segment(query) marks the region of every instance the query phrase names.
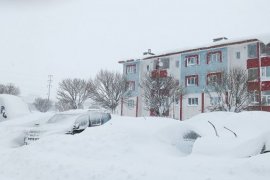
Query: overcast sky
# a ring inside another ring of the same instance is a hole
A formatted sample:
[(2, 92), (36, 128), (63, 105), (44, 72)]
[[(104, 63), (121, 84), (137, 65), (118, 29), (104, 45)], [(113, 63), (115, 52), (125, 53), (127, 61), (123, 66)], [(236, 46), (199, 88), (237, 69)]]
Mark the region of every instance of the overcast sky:
[(214, 37), (225, 36), (230, 39), (257, 34), (270, 33), (269, 21), (270, 17), (270, 0), (264, 0), (0, 0), (0, 83), (14, 83), (21, 88), (22, 96), (37, 96), (46, 97), (47, 91), (47, 79), (49, 74), (54, 75), (53, 90), (54, 98), (58, 83), (61, 79), (69, 77), (87, 78), (92, 77), (101, 69), (107, 69), (121, 71), (123, 67), (116, 62), (124, 59), (141, 57), (142, 53), (149, 48), (154, 52), (160, 52), (183, 47), (195, 46), (211, 42)]

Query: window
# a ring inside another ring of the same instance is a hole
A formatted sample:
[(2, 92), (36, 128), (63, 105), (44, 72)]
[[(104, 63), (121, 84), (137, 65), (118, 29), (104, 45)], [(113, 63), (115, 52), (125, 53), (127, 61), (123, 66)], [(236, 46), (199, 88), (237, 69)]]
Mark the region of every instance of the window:
[(217, 79), (217, 75), (213, 75), (209, 76), (209, 81), (215, 83), (216, 83), (218, 78)]
[(252, 68), (248, 69), (248, 81), (251, 81), (258, 80), (258, 68)]
[(207, 75), (207, 84), (214, 83), (220, 83), (221, 81), (221, 73), (211, 73)]
[(193, 86), (198, 85), (198, 75), (194, 75), (192, 76), (187, 76), (186, 79), (186, 86)]
[(266, 91), (262, 92), (262, 100), (261, 98), (262, 102), (262, 105), (270, 105), (270, 91)]
[(155, 60), (154, 63), (154, 69), (169, 69), (170, 67), (170, 59), (168, 58), (160, 58), (162, 59)]
[(207, 55), (207, 64), (212, 63), (218, 62), (222, 62), (222, 52), (220, 51), (216, 51), (218, 52), (209, 52)]
[(147, 70), (148, 72), (150, 68), (148, 64), (147, 66)]
[(135, 74), (136, 72), (136, 65), (134, 64), (132, 65), (127, 65), (126, 68), (126, 74)]
[(198, 98), (188, 98), (188, 105), (191, 106), (197, 106), (198, 104)]
[(262, 80), (269, 79), (270, 79), (270, 66), (265, 66), (267, 67), (261, 67), (261, 78)]
[(191, 56), (186, 56), (185, 59), (186, 68), (188, 66), (192, 66), (198, 64), (199, 64), (198, 55), (189, 55)]
[(161, 60), (162, 64), (161, 69), (166, 69), (170, 68), (170, 59), (168, 58), (162, 58)]
[(127, 105), (128, 103), (128, 108), (134, 108), (135, 104), (134, 100), (128, 100)]
[(179, 61), (177, 59), (176, 64), (177, 69), (179, 66)]
[(220, 104), (221, 100), (221, 98), (219, 97), (211, 97), (210, 99), (210, 103), (212, 106)]
[(257, 91), (253, 91), (251, 94), (250, 98), (250, 102), (253, 104), (258, 104), (259, 102), (259, 93)]
[(130, 91), (134, 91), (135, 89), (135, 82), (134, 81), (131, 81), (127, 82), (127, 90)]
[(241, 56), (240, 52), (236, 52), (236, 59), (240, 59), (241, 57)]
[(265, 105), (270, 105), (270, 95), (262, 95), (262, 104)]
[(248, 47), (248, 58), (256, 58), (257, 56), (257, 44), (249, 44)]

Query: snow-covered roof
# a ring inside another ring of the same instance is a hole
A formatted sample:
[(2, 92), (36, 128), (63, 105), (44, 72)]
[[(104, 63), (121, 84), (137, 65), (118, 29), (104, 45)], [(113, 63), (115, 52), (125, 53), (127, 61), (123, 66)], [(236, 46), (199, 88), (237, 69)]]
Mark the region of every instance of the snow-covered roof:
[[(265, 44), (269, 44), (270, 42), (270, 34), (259, 34), (261, 35), (256, 35), (239, 38), (230, 40), (231, 39), (223, 39), (219, 41), (214, 42), (198, 46), (192, 47), (185, 47), (178, 49), (167, 51), (162, 52), (158, 53), (155, 55), (150, 55), (144, 56), (138, 59), (145, 60), (160, 57), (175, 55), (177, 54), (190, 52), (195, 51), (204, 50), (212, 48), (216, 48), (221, 47), (244, 43), (260, 41)], [(131, 60), (123, 61), (119, 61), (119, 63), (126, 63), (136, 61), (133, 59), (129, 59)]]

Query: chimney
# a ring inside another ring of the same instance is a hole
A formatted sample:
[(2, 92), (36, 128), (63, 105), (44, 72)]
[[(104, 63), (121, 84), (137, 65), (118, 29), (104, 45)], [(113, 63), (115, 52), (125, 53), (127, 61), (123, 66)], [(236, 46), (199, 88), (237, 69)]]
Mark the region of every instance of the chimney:
[(228, 38), (226, 37), (218, 37), (220, 38), (215, 38), (214, 37), (213, 42), (216, 42), (224, 40), (228, 40)]

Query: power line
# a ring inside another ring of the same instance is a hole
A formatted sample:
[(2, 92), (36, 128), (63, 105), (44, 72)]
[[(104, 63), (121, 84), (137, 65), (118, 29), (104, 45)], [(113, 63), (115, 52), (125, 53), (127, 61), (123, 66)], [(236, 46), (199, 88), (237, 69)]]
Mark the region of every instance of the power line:
[(52, 83), (53, 79), (52, 81), (53, 75), (48, 75), (48, 79), (49, 77), (48, 82), (48, 102), (50, 99), (50, 93), (52, 85)]

